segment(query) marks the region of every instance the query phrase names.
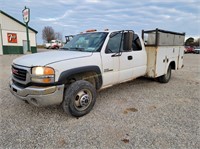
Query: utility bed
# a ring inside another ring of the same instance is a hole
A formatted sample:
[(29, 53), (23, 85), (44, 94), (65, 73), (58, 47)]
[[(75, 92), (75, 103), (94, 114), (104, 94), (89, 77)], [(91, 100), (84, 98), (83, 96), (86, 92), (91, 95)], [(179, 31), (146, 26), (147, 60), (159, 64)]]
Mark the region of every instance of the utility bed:
[(168, 64), (169, 60), (174, 62), (172, 66), (172, 69), (176, 70), (183, 67), (184, 43), (185, 33), (179, 33), (163, 30), (158, 29), (154, 30), (142, 31), (142, 37), (144, 41), (147, 54), (147, 72), (146, 76), (152, 78), (156, 78), (163, 75), (164, 74), (166, 74), (169, 63)]

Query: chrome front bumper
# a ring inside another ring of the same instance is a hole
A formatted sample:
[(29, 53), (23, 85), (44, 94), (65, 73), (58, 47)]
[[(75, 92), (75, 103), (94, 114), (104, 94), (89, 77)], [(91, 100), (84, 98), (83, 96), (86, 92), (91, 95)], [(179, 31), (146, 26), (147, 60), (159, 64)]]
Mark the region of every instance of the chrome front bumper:
[(64, 85), (53, 86), (47, 87), (43, 87), (31, 86), (24, 88), (22, 88), (16, 85), (15, 85), (11, 80), (9, 85), (10, 87), (10, 91), (13, 95), (19, 99), (20, 99), (36, 106), (42, 106), (57, 105), (61, 103), (63, 101)]

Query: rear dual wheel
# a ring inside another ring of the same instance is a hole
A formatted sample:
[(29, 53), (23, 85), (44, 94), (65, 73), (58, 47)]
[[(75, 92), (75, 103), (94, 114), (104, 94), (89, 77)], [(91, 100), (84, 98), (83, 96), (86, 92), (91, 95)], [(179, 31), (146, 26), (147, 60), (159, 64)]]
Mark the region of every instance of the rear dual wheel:
[(169, 65), (168, 68), (167, 73), (165, 75), (158, 77), (158, 81), (161, 83), (168, 83), (171, 78), (171, 65)]

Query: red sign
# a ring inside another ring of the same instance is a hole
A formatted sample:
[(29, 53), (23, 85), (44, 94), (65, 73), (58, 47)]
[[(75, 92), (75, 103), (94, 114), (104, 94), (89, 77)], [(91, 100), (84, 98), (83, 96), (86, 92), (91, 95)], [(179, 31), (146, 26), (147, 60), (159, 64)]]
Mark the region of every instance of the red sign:
[(17, 34), (15, 33), (7, 33), (8, 44), (9, 43), (17, 43)]
[(25, 23), (28, 23), (30, 20), (30, 9), (25, 7), (25, 8), (22, 12), (23, 18)]

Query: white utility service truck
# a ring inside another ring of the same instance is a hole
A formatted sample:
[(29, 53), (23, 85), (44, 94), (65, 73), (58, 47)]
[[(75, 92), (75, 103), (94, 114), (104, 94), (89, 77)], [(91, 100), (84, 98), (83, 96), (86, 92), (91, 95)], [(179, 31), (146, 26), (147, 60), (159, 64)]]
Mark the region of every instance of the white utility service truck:
[(94, 106), (96, 99), (96, 91), (124, 82), (129, 81), (142, 76), (153, 78), (157, 78), (158, 81), (162, 83), (167, 83), (171, 77), (171, 70), (177, 70), (183, 67), (184, 41), (185, 33), (179, 33), (157, 29), (154, 30), (142, 31), (142, 39), (132, 30), (104, 31), (89, 30), (83, 33), (77, 35), (60, 50), (26, 55), (14, 60), (12, 64), (12, 76), (9, 84), (11, 93), (20, 99), (28, 103), (38, 106), (58, 105), (61, 104), (65, 112), (69, 113), (74, 116), (79, 117), (88, 113)]
[(58, 49), (63, 46), (62, 41), (58, 40), (51, 40), (50, 43), (46, 43), (45, 46), (45, 48), (50, 49)]

